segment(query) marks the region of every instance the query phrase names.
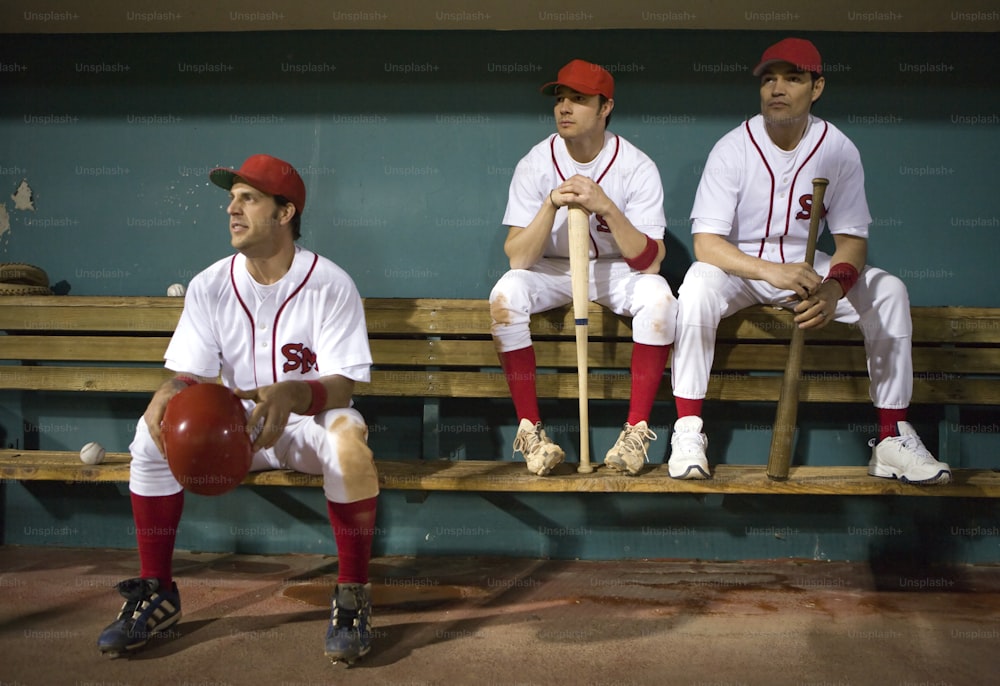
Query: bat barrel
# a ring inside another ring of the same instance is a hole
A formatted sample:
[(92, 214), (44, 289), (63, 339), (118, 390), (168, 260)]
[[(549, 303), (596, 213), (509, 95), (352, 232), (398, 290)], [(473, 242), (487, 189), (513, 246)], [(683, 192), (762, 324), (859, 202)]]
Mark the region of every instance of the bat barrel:
[(579, 407), (580, 429), (580, 461), (577, 469), (579, 473), (593, 473), (593, 467), (590, 461), (589, 430), (589, 408), (587, 330), (587, 323), (576, 325)]
[[(793, 330), (789, 350), (781, 391), (779, 398), (766, 472), (769, 478), (776, 481), (787, 481), (792, 455), (796, 428), (800, 381), (804, 343), (804, 331), (796, 326)], [(813, 265), (820, 224), (823, 215), (825, 191), (829, 181), (824, 178), (814, 178), (805, 260), (809, 265)]]
[(787, 480), (793, 450), (797, 419), (799, 388), (804, 337), (801, 329), (796, 328), (793, 332), (789, 355), (783, 378), (772, 436), (766, 473), (770, 479), (778, 481)]
[(589, 321), (589, 254), (590, 248), (589, 215), (585, 209), (575, 206), (570, 206), (568, 219), (571, 277), (575, 325), (577, 356), (580, 426), (580, 456), (578, 472), (589, 473), (593, 471), (589, 451), (588, 362), (587, 345)]

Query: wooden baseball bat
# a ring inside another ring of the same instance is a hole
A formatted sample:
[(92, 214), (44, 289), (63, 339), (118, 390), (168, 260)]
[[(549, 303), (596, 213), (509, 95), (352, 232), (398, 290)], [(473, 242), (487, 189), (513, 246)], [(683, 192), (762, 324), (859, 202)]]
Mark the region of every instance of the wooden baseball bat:
[[(795, 325), (793, 330), (772, 433), (772, 438), (766, 473), (771, 480), (782, 481), (787, 480), (792, 454), (796, 427), (800, 380), (804, 345), (804, 330)], [(813, 265), (819, 225), (823, 214), (823, 201), (828, 180), (824, 178), (814, 178), (813, 183), (813, 190), (805, 260), (809, 265)]]
[(590, 462), (589, 443), (588, 356), (589, 266), (590, 233), (588, 212), (579, 206), (571, 205), (568, 212), (569, 246), (576, 342), (579, 392), (580, 446), (579, 464), (577, 469), (578, 473), (590, 473), (594, 470)]

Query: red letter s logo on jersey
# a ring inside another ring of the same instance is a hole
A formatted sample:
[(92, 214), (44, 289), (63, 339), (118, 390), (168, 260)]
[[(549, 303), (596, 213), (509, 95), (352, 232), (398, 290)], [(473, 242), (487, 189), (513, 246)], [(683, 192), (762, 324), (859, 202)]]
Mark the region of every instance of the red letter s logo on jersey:
[[(801, 209), (795, 216), (796, 219), (801, 220), (811, 220), (811, 214), (813, 195), (810, 193), (800, 196), (799, 201)], [(823, 207), (820, 217), (821, 219), (827, 215), (827, 208)]]
[(281, 351), (287, 361), (283, 366), (283, 372), (288, 373), (300, 368), (302, 374), (307, 374), (313, 369), (318, 369), (316, 355), (307, 347), (300, 343), (291, 343), (283, 346)]

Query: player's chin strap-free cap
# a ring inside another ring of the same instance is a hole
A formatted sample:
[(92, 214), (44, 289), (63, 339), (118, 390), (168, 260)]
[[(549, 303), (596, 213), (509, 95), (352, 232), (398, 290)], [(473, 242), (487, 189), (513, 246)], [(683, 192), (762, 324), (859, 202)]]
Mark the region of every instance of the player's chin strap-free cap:
[(822, 61), (819, 51), (810, 41), (798, 38), (786, 38), (766, 49), (761, 58), (759, 63), (752, 72), (754, 76), (758, 76), (769, 66), (775, 63), (782, 62), (790, 63), (803, 72), (813, 72), (817, 74), (822, 74)]
[(240, 169), (216, 168), (209, 171), (209, 177), (213, 184), (229, 191), (238, 177), (254, 188), (271, 195), (286, 197), (295, 207), (300, 216), (304, 210), (306, 195), (305, 185), (299, 174), (291, 164), (277, 158), (263, 154), (257, 154), (248, 158)]
[(602, 95), (612, 100), (614, 94), (614, 78), (609, 72), (599, 65), (575, 58), (558, 71), (556, 80), (542, 86), (540, 90), (543, 94), (554, 95), (556, 87), (561, 85), (586, 95)]

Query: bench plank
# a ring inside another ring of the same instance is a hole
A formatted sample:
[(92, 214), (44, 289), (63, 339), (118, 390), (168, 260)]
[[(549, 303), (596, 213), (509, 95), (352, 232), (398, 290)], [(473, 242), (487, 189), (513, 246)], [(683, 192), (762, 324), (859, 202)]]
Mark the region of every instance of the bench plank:
[(387, 462), (378, 464), (380, 483), (385, 488), (416, 490), (448, 490), (615, 493), (696, 493), (842, 495), (903, 495), (989, 497), (1000, 497), (1000, 472), (980, 470), (955, 470), (951, 484), (923, 487), (869, 476), (865, 466), (810, 467), (806, 466), (791, 466), (788, 481), (776, 482), (766, 477), (766, 466), (715, 465), (711, 480), (677, 480), (669, 477), (665, 465), (650, 466), (638, 476), (629, 477), (598, 467), (594, 474), (577, 474), (574, 464), (561, 464), (548, 477), (538, 477), (528, 472), (523, 463), (509, 462), (435, 460), (412, 464), (408, 462)]
[(117, 367), (0, 366), (0, 389), (13, 390), (55, 391), (74, 392), (80, 391), (142, 393), (151, 394), (166, 380), (174, 374), (161, 365), (145, 368)]
[[(112, 358), (120, 362), (140, 362), (162, 364), (169, 337), (79, 336), (34, 336), (10, 335), (0, 337), (0, 359), (36, 362), (105, 362)], [(431, 340), (419, 342), (401, 339), (372, 339), (371, 348), (375, 366), (496, 367), (498, 359), (492, 340)], [(938, 348), (916, 347), (913, 352), (914, 369), (918, 375), (922, 372), (976, 374), (991, 374), (1000, 368), (1000, 349), (980, 348)], [(714, 369), (718, 372), (726, 370), (779, 371), (784, 369), (788, 351), (785, 345), (735, 344), (721, 343), (716, 348)], [(865, 352), (862, 346), (810, 344), (804, 348), (803, 369), (807, 371), (852, 372), (867, 374)], [(576, 349), (574, 341), (540, 341), (535, 344), (538, 367), (576, 370)], [(632, 347), (630, 341), (615, 345), (606, 342), (589, 345), (589, 369), (629, 369)]]
[[(377, 371), (372, 371), (372, 383), (356, 385), (356, 395), (397, 397), (416, 396), (447, 398), (509, 398), (509, 390), (501, 372), (407, 371)], [(917, 377), (914, 381), (913, 404), (952, 404), (991, 405), (1000, 403), (1000, 384), (988, 379), (971, 379), (923, 380)], [(712, 375), (709, 382), (707, 400), (776, 402), (780, 394), (781, 376), (754, 376), (738, 373), (727, 372)], [(800, 386), (800, 397), (803, 402), (870, 403), (868, 378), (861, 376), (850, 376), (820, 372), (813, 377), (805, 374)], [(627, 372), (614, 374), (588, 374), (588, 394), (591, 399), (627, 400), (630, 396), (630, 384)], [(538, 374), (536, 386), (539, 398), (576, 399), (579, 392), (575, 374)], [(663, 402), (672, 402), (672, 393), (667, 380), (660, 387), (656, 400)]]
[[(70, 331), (161, 332), (169, 335), (175, 327), (183, 304), (183, 298), (131, 296), (18, 296), (6, 298), (0, 313), (0, 330), (49, 332)], [(490, 332), (489, 302), (481, 299), (365, 298), (364, 302), (370, 335), (377, 337), (393, 334), (465, 334), (471, 331)], [(1000, 308), (952, 307), (919, 307), (915, 309), (913, 340), (915, 344), (945, 341), (967, 344), (1000, 342)], [(735, 316), (724, 319), (719, 328), (720, 341), (729, 338), (786, 340), (791, 336), (791, 315), (785, 310), (767, 306), (752, 306)], [(537, 315), (532, 320), (533, 331), (539, 335), (572, 335), (574, 330), (573, 310), (568, 306)], [(589, 313), (592, 335), (629, 338), (631, 334), (626, 320), (591, 302)], [(857, 327), (834, 323), (819, 331), (810, 332), (810, 340), (863, 340)]]
[[(102, 392), (151, 393), (172, 373), (160, 366), (147, 368), (107, 367), (0, 366), (0, 390), (24, 390), (62, 392)], [(371, 373), (372, 382), (356, 384), (356, 396), (450, 398), (509, 398), (509, 390), (501, 371), (474, 371), (376, 370)], [(1000, 404), (1000, 384), (990, 379), (923, 379), (918, 376), (914, 379), (913, 404), (947, 404), (990, 405)], [(806, 373), (799, 388), (802, 402), (869, 403), (868, 377), (818, 371), (813, 377)], [(780, 393), (781, 376), (753, 376), (738, 372), (714, 373), (710, 379), (707, 400), (776, 402)], [(628, 371), (622, 370), (617, 373), (589, 373), (589, 397), (593, 399), (626, 400), (631, 396)], [(556, 399), (573, 399), (578, 397), (578, 385), (575, 374), (539, 373), (537, 380), (538, 397)], [(657, 400), (665, 403), (673, 400), (668, 380), (659, 389)]]
[(4, 305), (0, 310), (0, 330), (49, 332), (72, 331), (98, 331), (147, 333), (154, 332), (169, 334), (173, 332), (179, 319), (183, 298), (128, 296), (115, 297), (93, 296), (18, 296), (4, 298)]
[(0, 359), (35, 361), (108, 361), (161, 363), (170, 338), (161, 336), (141, 337), (131, 336), (45, 336), (9, 335), (0, 337)]
[[(676, 480), (669, 477), (665, 465), (652, 465), (636, 477), (623, 476), (600, 467), (592, 474), (578, 474), (572, 464), (559, 465), (549, 477), (538, 477), (528, 472), (523, 462), (466, 460), (416, 460), (390, 461), (376, 460), (380, 487), (387, 490), (513, 492), (566, 493), (635, 493), (853, 495), (863, 496), (898, 495), (949, 497), (1000, 497), (1000, 471), (955, 469), (951, 484), (922, 487), (868, 476), (865, 466), (792, 466), (787, 481), (770, 481), (763, 466), (715, 465), (711, 480)], [(109, 453), (104, 464), (92, 466), (81, 463), (75, 453), (55, 451), (30, 451), (0, 450), (0, 478), (21, 481), (44, 480), (84, 483), (128, 482), (128, 453)], [(321, 487), (323, 477), (286, 470), (252, 472), (243, 483), (247, 486)]]

